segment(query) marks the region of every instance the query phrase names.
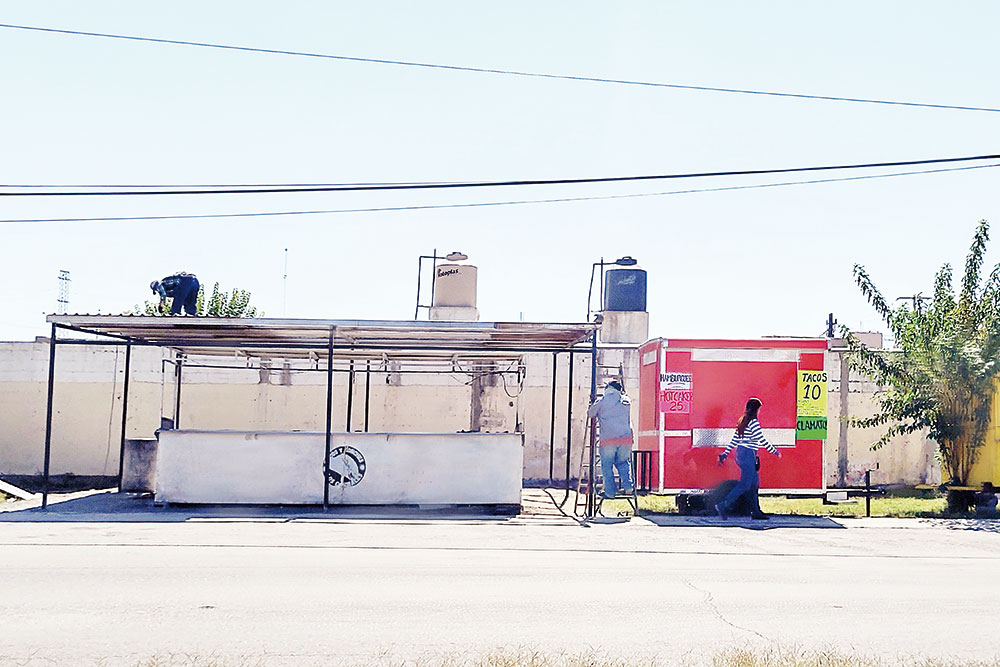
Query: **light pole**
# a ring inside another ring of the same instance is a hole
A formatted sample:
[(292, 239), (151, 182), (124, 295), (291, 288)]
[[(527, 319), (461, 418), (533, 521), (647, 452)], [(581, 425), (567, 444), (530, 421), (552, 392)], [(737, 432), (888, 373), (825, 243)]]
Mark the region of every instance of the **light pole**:
[[(468, 259), (467, 255), (460, 252), (454, 251), (444, 256), (437, 256), (435, 248), (431, 255), (419, 255), (418, 260), (417, 293), (415, 313), (414, 318), (415, 320), (419, 318), (419, 312), (422, 307), (428, 309), (432, 306), (424, 305), (420, 304), (421, 285), (422, 263), (425, 259), (433, 260), (433, 265), (432, 272), (436, 271), (436, 266), (437, 260), (458, 261), (462, 261)], [(435, 281), (432, 280), (431, 304), (433, 305), (435, 285)]]
[(601, 266), (600, 287), (599, 298), (603, 309), (603, 305), (604, 267), (613, 265), (622, 266), (633, 266), (637, 264), (637, 260), (631, 257), (626, 255), (612, 262), (604, 262), (603, 256), (599, 262), (593, 263), (588, 290), (588, 305), (586, 321), (590, 323), (592, 310), (591, 308), (592, 290), (594, 275), (597, 267)]
[(922, 296), (921, 291), (912, 296), (905, 296), (897, 297), (896, 301), (904, 300), (908, 300), (912, 301), (914, 311), (920, 311), (919, 305), (922, 301), (931, 300), (931, 297)]

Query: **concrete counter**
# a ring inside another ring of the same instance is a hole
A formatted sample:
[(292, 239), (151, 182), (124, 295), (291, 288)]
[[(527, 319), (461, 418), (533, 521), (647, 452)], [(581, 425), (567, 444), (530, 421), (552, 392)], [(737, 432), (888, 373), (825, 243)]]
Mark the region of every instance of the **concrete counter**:
[[(520, 504), (522, 469), (522, 438), (521, 434), (470, 433), (333, 433), (331, 441), (329, 502), (333, 504)], [(156, 466), (155, 498), (157, 502), (220, 504), (321, 504), (323, 500), (325, 433), (319, 432), (168, 430), (160, 432)]]

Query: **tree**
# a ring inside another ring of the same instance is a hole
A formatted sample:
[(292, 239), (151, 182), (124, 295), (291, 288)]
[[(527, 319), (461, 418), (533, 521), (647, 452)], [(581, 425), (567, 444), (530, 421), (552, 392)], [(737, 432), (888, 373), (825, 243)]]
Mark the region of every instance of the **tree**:
[[(197, 313), (202, 316), (231, 317), (243, 317), (252, 318), (263, 314), (258, 312), (257, 308), (249, 305), (251, 292), (235, 288), (229, 293), (220, 290), (220, 284), (215, 282), (212, 293), (206, 305), (204, 286), (200, 287), (197, 299)], [(136, 306), (130, 314), (161, 315), (169, 315), (173, 299), (169, 298), (162, 303), (158, 300), (148, 300), (141, 306)]]
[(895, 339), (898, 350), (887, 352), (868, 349), (844, 328), (845, 338), (850, 348), (849, 363), (885, 388), (878, 394), (878, 413), (869, 418), (852, 420), (853, 424), (863, 427), (888, 426), (888, 431), (871, 447), (877, 450), (896, 436), (926, 429), (930, 438), (937, 443), (941, 462), (952, 484), (964, 485), (987, 434), (990, 408), (1000, 367), (1000, 262), (984, 282), (981, 276), (988, 238), (988, 221), (980, 220), (966, 262), (960, 288), (957, 295), (952, 285), (952, 267), (945, 263), (936, 274), (933, 296), (928, 299), (915, 295), (911, 303), (892, 309), (874, 284), (863, 266), (855, 265), (853, 273), (861, 292), (884, 320)]

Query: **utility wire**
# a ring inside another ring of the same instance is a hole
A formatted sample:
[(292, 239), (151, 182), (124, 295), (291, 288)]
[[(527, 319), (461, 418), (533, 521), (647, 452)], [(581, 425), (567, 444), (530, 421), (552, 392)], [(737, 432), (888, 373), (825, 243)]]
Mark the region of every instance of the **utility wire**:
[(247, 194), (309, 192), (334, 192), (448, 189), (598, 183), (625, 182), (730, 176), (743, 176), (822, 171), (923, 165), (1000, 159), (1000, 154), (874, 163), (768, 169), (666, 174), (652, 175), (585, 178), (463, 182), (453, 182), (414, 184), (335, 185), (316, 187), (263, 187), (211, 189), (200, 188), (180, 190), (148, 190), (29, 192), (12, 192), (0, 191), (0, 197), (87, 196), (132, 196), (230, 194)]
[(685, 90), (832, 101), (955, 110), (989, 112), (1000, 112), (1000, 108), (923, 103), (916, 102), (805, 94), (720, 87), (703, 86), (584, 76), (577, 76), (512, 70), (373, 58), (357, 57), (310, 52), (249, 47), (212, 43), (71, 30), (12, 24), (0, 24), (1, 28), (145, 42), (260, 53), (327, 59), (356, 62), (516, 76), (649, 87), (655, 87)]
[(461, 208), (468, 208), (608, 200), (703, 193), (853, 181), (1000, 167), (1000, 163), (883, 174), (762, 184), (743, 185), (647, 193), (526, 200), (517, 200), (469, 203), (342, 209), (216, 214), (68, 218), (24, 219), (0, 219), (0, 224), (17, 223), (97, 222), (104, 221), (149, 221), (264, 217), (387, 212)]

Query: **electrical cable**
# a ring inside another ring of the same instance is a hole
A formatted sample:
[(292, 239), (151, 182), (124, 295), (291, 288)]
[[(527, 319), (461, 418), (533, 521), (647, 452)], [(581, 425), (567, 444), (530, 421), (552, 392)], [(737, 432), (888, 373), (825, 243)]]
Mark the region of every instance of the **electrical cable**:
[(589, 184), (718, 177), (766, 175), (776, 174), (925, 165), (1000, 159), (1000, 154), (899, 161), (769, 169), (719, 171), (630, 176), (553, 179), (448, 182), (429, 184), (373, 185), (338, 185), (319, 187), (290, 187), (268, 188), (113, 191), (94, 192), (84, 191), (50, 192), (0, 192), (0, 197), (87, 196), (134, 196), (224, 194), (298, 193), (305, 192), (346, 192), (369, 191), (452, 189), (524, 186)]
[(760, 184), (740, 185), (647, 193), (640, 193), (527, 200), (519, 200), (429, 205), (418, 205), (345, 209), (313, 210), (243, 213), (139, 216), (111, 216), (99, 217), (0, 219), (0, 224), (34, 223), (94, 222), (185, 220), (336, 214), (366, 213), (503, 206), (579, 202), (704, 193), (854, 181), (992, 168), (1000, 167), (1000, 163), (991, 164), (860, 176)]
[(954, 110), (988, 112), (1000, 112), (1000, 108), (941, 104), (822, 95), (818, 95), (734, 88), (691, 85), (586, 76), (579, 76), (490, 68), (451, 65), (387, 59), (358, 57), (300, 51), (262, 48), (183, 40), (145, 37), (130, 35), (71, 30), (12, 24), (0, 24), (0, 28), (155, 43), (281, 55), (327, 59), (354, 62), (503, 75), (648, 87), (655, 87), (684, 90), (805, 99)]

